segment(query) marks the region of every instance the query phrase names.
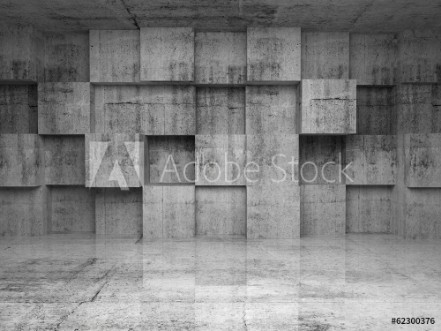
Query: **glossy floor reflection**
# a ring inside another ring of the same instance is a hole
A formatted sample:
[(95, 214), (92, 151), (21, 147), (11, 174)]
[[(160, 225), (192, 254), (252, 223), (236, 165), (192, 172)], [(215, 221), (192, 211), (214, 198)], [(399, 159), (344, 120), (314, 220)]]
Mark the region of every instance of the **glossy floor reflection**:
[[(303, 238), (299, 240), (272, 241), (218, 240), (199, 239), (188, 241), (149, 242), (124, 239), (101, 239), (91, 235), (53, 235), (38, 238), (22, 239), (0, 239), (0, 330), (396, 330), (441, 330), (441, 241), (408, 241), (387, 235), (349, 235), (343, 238)], [(391, 317), (435, 317), (436, 325), (410, 326), (391, 325)]]

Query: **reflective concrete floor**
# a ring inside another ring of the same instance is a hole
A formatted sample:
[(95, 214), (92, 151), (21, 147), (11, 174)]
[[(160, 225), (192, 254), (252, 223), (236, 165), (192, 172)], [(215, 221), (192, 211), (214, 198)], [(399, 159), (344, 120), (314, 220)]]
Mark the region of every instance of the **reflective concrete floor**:
[[(97, 238), (91, 235), (53, 235), (37, 238), (0, 240), (0, 330), (441, 330), (441, 241), (407, 241), (388, 235), (349, 235), (344, 238), (304, 238), (294, 241), (247, 241), (240, 239), (152, 242), (130, 240)], [(434, 317), (436, 325), (391, 325), (391, 317)]]

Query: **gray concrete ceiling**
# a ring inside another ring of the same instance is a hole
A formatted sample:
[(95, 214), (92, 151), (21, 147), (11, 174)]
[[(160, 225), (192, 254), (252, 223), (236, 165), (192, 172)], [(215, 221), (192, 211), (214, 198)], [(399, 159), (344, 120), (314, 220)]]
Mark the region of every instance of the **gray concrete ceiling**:
[(337, 30), (371, 32), (397, 32), (407, 29), (441, 29), (441, 0), (431, 0), (0, 0), (0, 19), (10, 23), (31, 24), (42, 30), (55, 31), (99, 29), (132, 29), (145, 26), (192, 26), (201, 30), (244, 30), (248, 25), (299, 26), (307, 30)]

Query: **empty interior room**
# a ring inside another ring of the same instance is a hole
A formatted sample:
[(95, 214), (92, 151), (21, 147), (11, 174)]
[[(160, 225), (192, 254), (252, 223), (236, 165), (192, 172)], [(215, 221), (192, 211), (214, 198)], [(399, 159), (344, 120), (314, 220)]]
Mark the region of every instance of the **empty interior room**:
[(270, 0), (95, 0), (0, 0), (0, 330), (355, 330), (441, 330), (441, 19), (441, 5), (435, 1), (401, 0), (282, 1)]

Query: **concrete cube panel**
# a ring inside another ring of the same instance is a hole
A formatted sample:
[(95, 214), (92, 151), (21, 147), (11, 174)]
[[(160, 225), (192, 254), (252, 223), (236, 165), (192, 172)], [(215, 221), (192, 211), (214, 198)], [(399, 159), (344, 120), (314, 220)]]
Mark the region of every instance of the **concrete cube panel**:
[(86, 187), (118, 187), (124, 189), (131, 187), (141, 187), (144, 181), (144, 137), (137, 134), (88, 134), (86, 137), (85, 152), (86, 174)]
[(198, 84), (242, 84), (246, 83), (247, 41), (246, 33), (240, 32), (200, 32), (195, 34), (195, 82)]
[(196, 104), (195, 88), (191, 86), (94, 86), (94, 106), (92, 112), (92, 130), (98, 133), (143, 133), (149, 135), (191, 135), (195, 133)]
[(283, 182), (281, 183), (264, 183), (257, 185), (247, 186), (247, 239), (285, 239), (299, 238), (300, 234), (300, 187), (297, 183)]
[(299, 172), (300, 176), (300, 183), (303, 185), (327, 185), (344, 184), (346, 179), (341, 170), (345, 168), (344, 141), (343, 137), (333, 136), (300, 136), (299, 140), (300, 160), (300, 168)]
[(301, 29), (290, 27), (250, 27), (247, 31), (247, 82), (258, 83), (280, 82), (278, 83), (295, 82), (300, 81), (301, 77)]
[(244, 173), (246, 158), (246, 135), (196, 135), (195, 139), (196, 157), (196, 185), (214, 186), (221, 185), (245, 185), (245, 180)]
[(241, 187), (196, 187), (196, 235), (201, 236), (215, 237), (230, 236), (246, 236), (247, 231), (246, 218), (247, 220), (246, 186)]
[(394, 217), (394, 205), (392, 191), (392, 187), (368, 186), (346, 186), (346, 233), (390, 233), (392, 221)]
[(0, 236), (35, 236), (47, 234), (47, 207), (46, 203), (47, 195), (47, 188), (43, 186), (39, 188), (0, 188)]
[(91, 30), (89, 35), (90, 51), (90, 81), (98, 83), (131, 83), (140, 81), (140, 32), (137, 30)]
[(128, 191), (123, 191), (119, 189), (111, 189), (108, 188), (96, 190), (95, 201), (96, 234), (101, 236), (116, 237), (121, 237), (140, 238), (142, 235), (142, 189), (132, 189)]
[(299, 119), (299, 109), (298, 90), (296, 86), (247, 86), (246, 91), (246, 133), (252, 135), (262, 134), (263, 135), (269, 135), (276, 131), (279, 134), (294, 134), (298, 133)]
[(437, 83), (441, 78), (439, 75), (439, 68), (441, 65), (441, 40), (437, 31), (405, 31), (399, 35), (398, 42), (398, 54), (399, 62), (398, 75), (400, 83)]
[(300, 231), (302, 236), (327, 235), (345, 235), (346, 205), (346, 185), (308, 185), (306, 186), (301, 186), (301, 227)]
[(141, 81), (194, 81), (194, 32), (192, 28), (145, 27), (140, 29), (141, 51), (141, 64), (140, 75)]
[(44, 33), (44, 40), (45, 52), (44, 59), (44, 82), (89, 82), (89, 32), (66, 32), (64, 33)]
[(181, 239), (194, 237), (195, 233), (195, 187), (191, 185), (183, 185), (179, 186), (143, 186), (143, 238), (148, 240), (151, 239)]
[(59, 83), (42, 83), (38, 85), (38, 128), (39, 134), (52, 134), (56, 135), (71, 134), (85, 134), (90, 132), (90, 83), (64, 82)]
[(397, 41), (394, 34), (364, 34), (354, 33), (350, 35), (350, 67), (351, 79), (357, 79), (357, 85), (368, 85), (372, 86), (389, 85), (394, 85), (396, 81), (397, 61)]
[(95, 233), (95, 198), (94, 191), (84, 187), (78, 187), (59, 186), (57, 187), (49, 187), (48, 206), (48, 233)]
[(146, 176), (146, 183), (173, 184), (195, 183), (195, 138), (188, 136), (151, 136), (147, 138), (148, 144), (144, 147), (148, 147), (148, 155), (149, 177)]
[(234, 88), (212, 87), (199, 87), (197, 90), (196, 123), (196, 133), (204, 135), (211, 134), (245, 134), (245, 88), (239, 87)]
[(302, 79), (349, 79), (349, 32), (302, 32)]
[(38, 102), (37, 85), (0, 85), (0, 134), (25, 133), (37, 133), (38, 130), (37, 125), (38, 116), (37, 111)]
[(410, 134), (405, 136), (405, 180), (407, 187), (441, 188), (441, 134)]
[(41, 138), (35, 134), (0, 134), (0, 187), (17, 187), (38, 186), (43, 184), (43, 159), (41, 151), (42, 145)]
[(7, 24), (0, 24), (0, 81), (13, 82), (33, 82), (40, 81), (42, 77), (44, 46), (44, 41), (41, 35), (36, 30), (29, 26), (22, 26)]
[(346, 172), (347, 176), (346, 185), (394, 185), (397, 180), (397, 155), (396, 136), (390, 135), (355, 135), (346, 137), (346, 163), (348, 166)]
[(364, 135), (388, 135), (396, 133), (396, 122), (395, 99), (395, 94), (393, 88), (388, 87), (366, 86), (357, 86), (357, 134)]
[(84, 185), (85, 181), (85, 136), (44, 136), (43, 138), (44, 148), (43, 146), (45, 165), (45, 185)]
[(322, 80), (308, 80), (302, 80), (301, 89), (301, 133), (306, 134), (352, 134), (356, 133), (356, 80), (343, 80), (332, 79)]

